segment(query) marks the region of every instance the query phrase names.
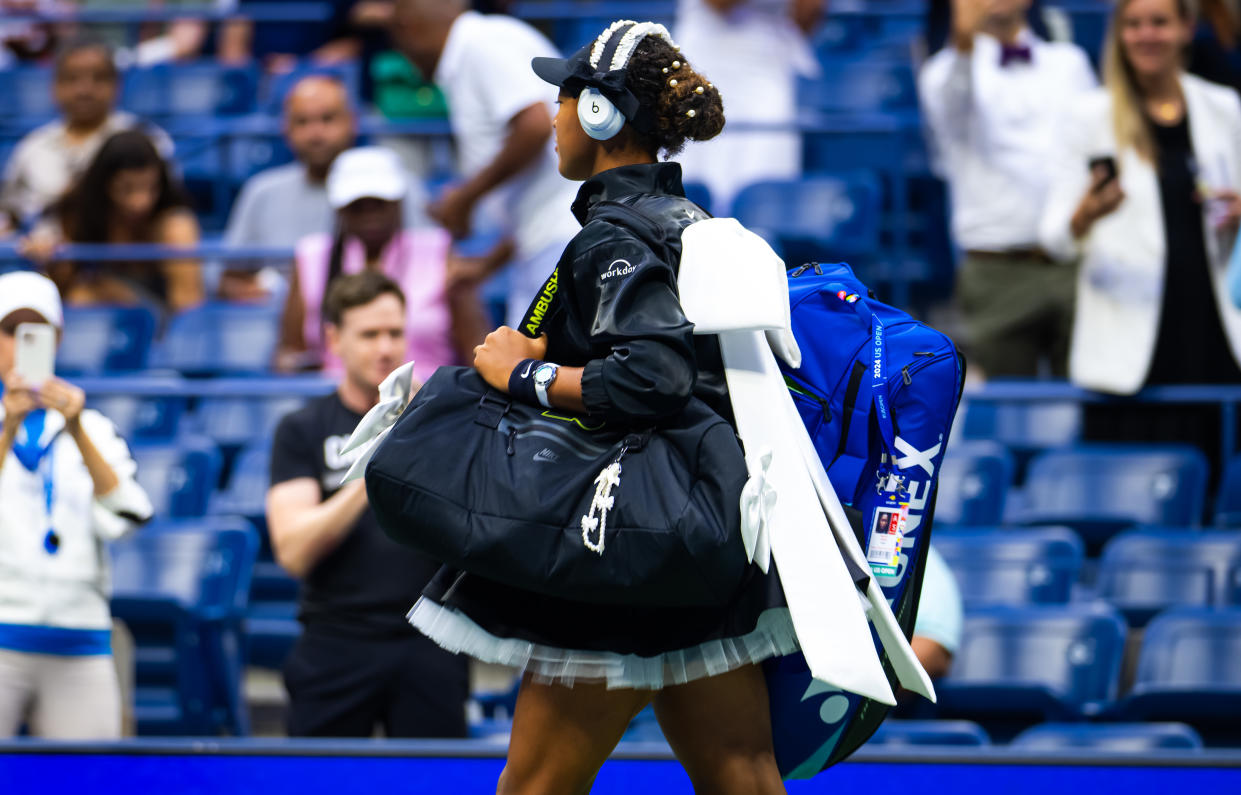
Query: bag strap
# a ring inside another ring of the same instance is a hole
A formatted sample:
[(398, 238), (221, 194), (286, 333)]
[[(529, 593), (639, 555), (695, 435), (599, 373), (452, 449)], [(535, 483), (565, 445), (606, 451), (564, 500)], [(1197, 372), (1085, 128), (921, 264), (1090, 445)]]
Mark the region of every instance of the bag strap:
[(882, 442), (890, 461), (895, 460), (896, 451), (894, 426), (891, 415), (886, 385), (887, 357), (883, 322), (869, 306), (866, 300), (839, 283), (825, 285), (824, 290), (835, 294), (841, 303), (853, 311), (868, 326), (870, 334), (872, 403)]
[(502, 419), (512, 408), (512, 399), (490, 388), (479, 400), (478, 407), (478, 413), (475, 419), (475, 424), (494, 430), (498, 429)]

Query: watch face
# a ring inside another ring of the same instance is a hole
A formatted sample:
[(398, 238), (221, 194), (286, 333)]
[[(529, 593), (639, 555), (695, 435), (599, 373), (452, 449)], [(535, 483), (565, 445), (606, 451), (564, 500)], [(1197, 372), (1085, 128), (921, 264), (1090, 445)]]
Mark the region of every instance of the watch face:
[(537, 368), (533, 374), (534, 382), (537, 386), (545, 388), (553, 382), (558, 368), (555, 364), (544, 363)]

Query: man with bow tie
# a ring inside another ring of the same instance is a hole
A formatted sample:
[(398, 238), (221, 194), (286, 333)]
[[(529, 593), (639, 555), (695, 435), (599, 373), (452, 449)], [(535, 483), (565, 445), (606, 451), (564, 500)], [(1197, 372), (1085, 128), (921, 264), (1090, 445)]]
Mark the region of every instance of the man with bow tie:
[(967, 332), (966, 348), (972, 362), (988, 376), (1035, 376), (1047, 371), (1057, 376), (1065, 375), (1075, 276), (1067, 266), (1054, 264), (1037, 246), (1039, 221), (1047, 188), (1048, 160), (1059, 144), (1060, 117), (1078, 95), (1097, 83), (1085, 52), (1070, 43), (1042, 41), (1025, 24), (1032, 0), (952, 0), (952, 31), (948, 45), (928, 59), (919, 74), (919, 91), (937, 172), (949, 185), (953, 239), (961, 255), (955, 291)]

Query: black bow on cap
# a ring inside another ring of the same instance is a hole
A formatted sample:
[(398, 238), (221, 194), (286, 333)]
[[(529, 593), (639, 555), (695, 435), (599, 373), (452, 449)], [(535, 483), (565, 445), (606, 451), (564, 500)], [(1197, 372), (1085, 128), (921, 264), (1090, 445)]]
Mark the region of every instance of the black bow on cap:
[(646, 132), (652, 129), (650, 109), (643, 108), (638, 100), (625, 85), (626, 70), (620, 69), (605, 72), (590, 65), (589, 60), (580, 60), (573, 64), (573, 68), (566, 78), (563, 84), (566, 88), (578, 89), (588, 87), (596, 88), (617, 107), (626, 119), (641, 131)]

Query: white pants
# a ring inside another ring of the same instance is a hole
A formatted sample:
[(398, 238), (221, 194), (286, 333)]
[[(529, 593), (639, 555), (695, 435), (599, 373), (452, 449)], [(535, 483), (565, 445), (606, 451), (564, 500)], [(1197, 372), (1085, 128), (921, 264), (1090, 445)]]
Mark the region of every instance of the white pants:
[(29, 720), (31, 734), (50, 739), (102, 740), (120, 739), (121, 734), (121, 702), (117, 675), (111, 655), (79, 656), (46, 655), (0, 649), (0, 738), (14, 737), (25, 721)]

